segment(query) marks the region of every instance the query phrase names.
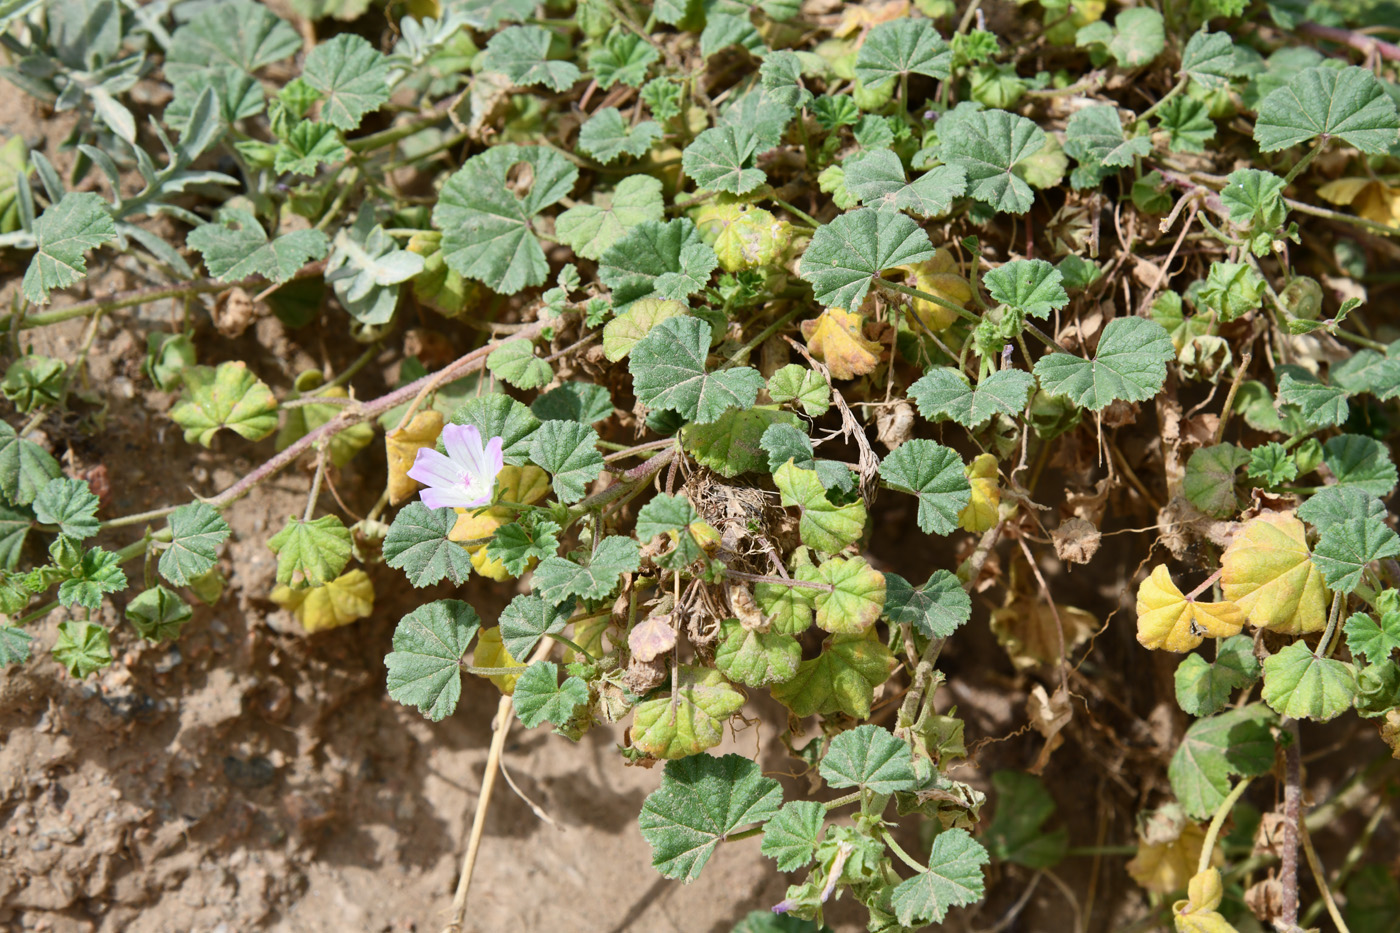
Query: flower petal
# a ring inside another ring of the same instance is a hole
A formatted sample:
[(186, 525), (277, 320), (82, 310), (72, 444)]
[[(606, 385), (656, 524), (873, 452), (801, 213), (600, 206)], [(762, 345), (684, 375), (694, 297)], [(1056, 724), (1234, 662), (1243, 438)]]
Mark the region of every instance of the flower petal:
[(468, 493), (461, 487), (448, 487), (450, 488), (425, 489), (420, 492), (420, 499), (425, 507), (430, 509), (449, 508), (467, 508), (481, 503), (470, 500)]
[(471, 472), (473, 477), (481, 476), (485, 465), (482, 451), (480, 430), (474, 425), (449, 425), (444, 426), (443, 435), (444, 445), (448, 455), (453, 461)]
[(407, 476), (429, 487), (448, 487), (465, 486), (464, 468), (430, 447), (423, 447), (418, 450), (413, 466), (407, 471)]
[(503, 449), (503, 438), (498, 436), (490, 439), (487, 444), (484, 453), (484, 457), (488, 470), (485, 478), (489, 484), (494, 484), (496, 476), (500, 473), (504, 466)]

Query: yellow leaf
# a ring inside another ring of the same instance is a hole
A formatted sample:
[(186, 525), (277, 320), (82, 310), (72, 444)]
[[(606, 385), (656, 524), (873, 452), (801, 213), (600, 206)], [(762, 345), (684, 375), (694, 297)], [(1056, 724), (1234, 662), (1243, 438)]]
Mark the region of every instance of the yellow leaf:
[[(513, 658), (504, 647), (498, 625), (481, 629), (477, 637), (477, 643), (473, 657), (473, 666), (491, 668), (519, 668), (523, 670), (527, 665)], [(487, 677), (503, 694), (511, 695), (520, 675), (516, 674), (498, 674)]]
[(993, 454), (985, 453), (978, 456), (964, 468), (972, 488), (970, 501), (960, 512), (958, 518), (959, 526), (966, 531), (976, 533), (986, 532), (997, 523), (1000, 500), (998, 481), (997, 459)]
[(722, 269), (729, 272), (758, 268), (772, 264), (785, 251), (791, 240), (791, 227), (767, 210), (740, 203), (712, 204), (703, 205), (696, 213), (695, 221), (703, 239), (713, 247)]
[[(1137, 855), (1126, 865), (1130, 876), (1145, 890), (1160, 894), (1169, 894), (1183, 889), (1192, 877), (1199, 861), (1205, 838), (1205, 831), (1198, 823), (1185, 822), (1175, 837), (1152, 843), (1147, 842), (1140, 831)], [(1218, 850), (1213, 858), (1219, 856)]]
[(388, 469), (388, 490), (391, 504), (398, 505), (413, 496), (422, 485), (407, 476), (407, 470), (411, 468), (419, 450), (424, 447), (433, 447), (442, 430), (444, 418), (441, 412), (430, 409), (417, 413), (405, 427), (387, 432), (385, 441)]
[(307, 634), (342, 626), (369, 615), (373, 607), (374, 591), (372, 583), (365, 571), (358, 569), (348, 572), (322, 585), (301, 588), (279, 585), (272, 592), (270, 597), (275, 603), (292, 612)]
[(1334, 204), (1352, 206), (1360, 217), (1393, 227), (1400, 227), (1400, 188), (1395, 188), (1378, 179), (1354, 177), (1344, 177), (1328, 183), (1318, 189), (1318, 195)]
[[(964, 308), (973, 297), (973, 290), (968, 280), (959, 273), (956, 260), (947, 249), (939, 248), (929, 260), (910, 266), (900, 267), (900, 270), (913, 277), (912, 286)], [(928, 330), (938, 332), (946, 329), (959, 319), (955, 311), (934, 302), (920, 298), (910, 298), (909, 302), (914, 313)]]
[(1266, 628), (1286, 634), (1302, 634), (1321, 631), (1325, 626), (1328, 603), (1328, 594), (1321, 575), (1311, 560), (1305, 537), (1305, 526), (1290, 512), (1266, 512), (1246, 523), (1221, 557), (1221, 586), (1225, 598), (1237, 604), (1251, 626)]
[(1188, 899), (1175, 902), (1173, 906), (1173, 919), (1177, 933), (1239, 933), (1217, 910), (1223, 899), (1223, 883), (1219, 870), (1210, 868), (1193, 876), (1188, 885)]
[(1151, 649), (1162, 649), (1179, 653), (1187, 652), (1200, 645), (1205, 636), (1223, 638), (1238, 634), (1244, 623), (1244, 614), (1234, 602), (1198, 603), (1185, 597), (1173, 581), (1165, 565), (1158, 565), (1139, 588), (1137, 596), (1137, 638), (1142, 645)]
[(867, 30), (871, 27), (880, 23), (902, 18), (908, 14), (910, 5), (909, 0), (888, 0), (890, 1), (872, 8), (861, 5), (846, 5), (841, 20), (832, 33), (839, 38), (843, 38), (859, 30)]
[(838, 308), (829, 308), (816, 319), (802, 322), (801, 329), (813, 356), (827, 365), (834, 379), (850, 379), (870, 373), (877, 365), (882, 347), (879, 343), (868, 339), (863, 335), (864, 316)]
[[(1026, 670), (1042, 665), (1059, 663), (1060, 657), (1059, 628), (1049, 607), (1040, 598), (1018, 595), (1005, 606), (992, 612), (991, 629), (1017, 669)], [(1099, 626), (1095, 617), (1082, 609), (1057, 603), (1056, 607), (1064, 632), (1064, 648), (1067, 653), (1083, 642)]]

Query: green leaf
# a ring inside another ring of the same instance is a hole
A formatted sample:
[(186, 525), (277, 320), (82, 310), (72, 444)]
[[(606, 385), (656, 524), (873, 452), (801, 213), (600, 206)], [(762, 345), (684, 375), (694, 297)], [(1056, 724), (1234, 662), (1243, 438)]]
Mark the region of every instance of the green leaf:
[(951, 126), (940, 126), (942, 157), (947, 164), (963, 168), (969, 183), (968, 194), (999, 212), (1026, 214), (1033, 201), (1033, 193), (1029, 185), (1017, 172), (1018, 165), (1039, 153), (1046, 143), (1045, 133), (1030, 119), (1002, 110), (972, 112), (955, 120)]
[(633, 174), (622, 179), (611, 194), (603, 193), (595, 194), (591, 204), (580, 204), (565, 211), (556, 218), (556, 235), (581, 257), (597, 261), (630, 230), (647, 221), (661, 222), (665, 216), (661, 181), (649, 175)]
[(66, 668), (71, 676), (83, 678), (112, 664), (109, 632), (102, 626), (90, 622), (66, 621), (58, 624), (58, 634), (51, 651), (53, 658)]
[(875, 688), (890, 677), (894, 659), (884, 644), (868, 632), (864, 635), (834, 636), (828, 638), (819, 657), (802, 661), (793, 679), (771, 688), (773, 698), (784, 704), (798, 717), (839, 712), (860, 719), (869, 718)]
[(100, 547), (93, 547), (82, 555), (81, 559), (71, 572), (72, 578), (64, 581), (59, 585), (58, 598), (62, 606), (80, 605), (90, 610), (97, 610), (101, 605), (103, 596), (121, 591), (127, 587), (128, 581), (118, 562), (117, 555), (109, 552)]
[(1114, 22), (1114, 36), (1108, 44), (1108, 51), (1123, 68), (1133, 68), (1148, 64), (1164, 50), (1165, 44), (1164, 22), (1161, 13), (1149, 7), (1138, 7), (1121, 11)]
[(1052, 353), (1040, 359), (1033, 369), (1044, 391), (1052, 395), (1066, 396), (1075, 405), (1099, 412), (1115, 401), (1141, 402), (1152, 398), (1161, 390), (1166, 378), (1166, 363), (1177, 358), (1169, 334), (1157, 323), (1143, 318), (1127, 317), (1111, 320), (1103, 331), (1094, 360), (1090, 361), (1067, 353)]
[(569, 623), (576, 602), (571, 598), (556, 606), (535, 595), (521, 594), (513, 598), (500, 615), (499, 626), (502, 642), (510, 657), (520, 659), (529, 657), (542, 637), (560, 634)]
[(542, 424), (525, 405), (506, 395), (494, 393), (470, 399), (453, 413), (450, 419), (451, 423), (476, 426), (484, 438), (501, 437), (503, 441), (504, 463), (517, 466), (523, 465), (528, 457), (532, 435)]
[(1306, 142), (1316, 137), (1337, 137), (1365, 153), (1383, 154), (1396, 142), (1400, 124), (1396, 106), (1374, 74), (1365, 68), (1353, 66), (1340, 69), (1320, 67), (1304, 70), (1292, 78), (1287, 85), (1271, 92), (1259, 105), (1253, 136), (1263, 152), (1272, 152)]
[(712, 424), (686, 424), (680, 432), (684, 449), (700, 463), (726, 478), (731, 478), (746, 472), (771, 472), (769, 456), (761, 445), (768, 430), (776, 424), (795, 425), (798, 417), (792, 413), (763, 408), (730, 409)]
[(781, 505), (785, 508), (796, 506), (800, 507), (799, 533), (803, 543), (823, 553), (835, 553), (858, 540), (865, 527), (866, 511), (861, 500), (838, 506), (827, 500), (825, 488), (815, 471), (800, 469), (790, 460), (774, 472), (774, 482), (779, 491)]
[(1346, 421), (1349, 415), (1346, 390), (1338, 387), (1325, 385), (1299, 367), (1290, 367), (1279, 376), (1278, 400), (1282, 403), (1296, 406), (1307, 423), (1313, 427), (1324, 427), (1340, 425)]
[(25, 663), (31, 655), (33, 638), (22, 629), (8, 625), (0, 625), (0, 669)]
[(589, 54), (588, 63), (600, 88), (605, 90), (620, 82), (632, 87), (640, 87), (645, 80), (649, 66), (658, 59), (659, 54), (655, 48), (640, 36), (627, 33), (614, 32), (605, 39), (604, 45)]
[(25, 355), (13, 361), (6, 370), (0, 390), (22, 412), (28, 414), (41, 405), (55, 405), (60, 402), (63, 389), (63, 380), (68, 368), (63, 362), (53, 358), (35, 355)]
[(720, 125), (700, 133), (684, 151), (682, 166), (686, 174), (693, 178), (700, 188), (742, 195), (764, 184), (766, 180), (766, 174), (755, 166), (760, 140), (751, 132), (742, 126)]
[[(433, 213), (432, 224), (443, 231), (442, 252), (448, 267), (459, 274), (480, 281), (499, 294), (510, 295), (545, 282), (550, 268), (530, 223), (542, 210), (570, 193), (579, 171), (560, 154), (544, 147), (501, 145), (474, 156), (447, 180)], [(530, 168), (532, 183), (522, 196), (508, 184), (511, 169), (520, 163)]]
[(1359, 583), (1365, 567), (1373, 561), (1400, 555), (1400, 537), (1384, 523), (1369, 520), (1363, 517), (1354, 517), (1331, 525), (1322, 533), (1312, 556), (1313, 563), (1317, 566), (1330, 590), (1352, 593)]
[(834, 634), (857, 634), (868, 630), (882, 614), (886, 595), (885, 576), (873, 569), (863, 557), (844, 558), (834, 557), (823, 562), (816, 568), (815, 581), (833, 588), (829, 591), (818, 591), (815, 601), (817, 627)]
[(252, 213), (235, 208), (220, 209), (217, 221), (197, 227), (188, 234), (187, 244), (201, 253), (209, 273), (219, 281), (231, 282), (257, 275), (276, 283), (286, 282), (307, 262), (325, 258), (329, 249), (329, 240), (321, 230), (310, 229), (291, 232), (270, 240)]
[(1215, 662), (1208, 662), (1199, 654), (1188, 654), (1179, 665), (1175, 674), (1175, 692), (1178, 704), (1186, 713), (1195, 716), (1210, 716), (1222, 710), (1235, 691), (1251, 684), (1258, 678), (1261, 670), (1260, 663), (1253, 653), (1252, 639), (1244, 635), (1236, 635), (1217, 643)]
[(1322, 488), (1307, 499), (1297, 510), (1297, 516), (1312, 525), (1321, 534), (1334, 524), (1358, 517), (1374, 522), (1383, 522), (1387, 515), (1386, 507), (1379, 499), (1354, 485), (1336, 485)]
[(825, 825), (825, 809), (820, 802), (813, 801), (789, 801), (783, 805), (764, 827), (761, 853), (775, 860), (778, 871), (790, 872), (804, 867), (812, 862)]
[(811, 440), (803, 431), (790, 422), (776, 422), (766, 429), (760, 443), (768, 455), (768, 470), (775, 471), (790, 459), (798, 469), (815, 470), (824, 488), (828, 490), (838, 489), (845, 493), (855, 492), (855, 480), (848, 465), (832, 461), (816, 459)]
[(585, 496), (587, 484), (597, 478), (604, 466), (603, 456), (597, 451), (598, 435), (592, 428), (575, 422), (547, 421), (532, 435), (529, 459), (552, 474), (552, 485), (559, 502), (574, 503)]
[(1045, 830), (1044, 825), (1056, 811), (1055, 801), (1041, 781), (1031, 774), (1001, 769), (992, 775), (992, 784), (997, 796), (996, 809), (991, 823), (987, 828), (984, 838), (991, 857), (1039, 870), (1052, 868), (1062, 860), (1068, 845), (1068, 831), (1062, 827), (1053, 831)]
[(895, 887), (890, 896), (896, 917), (903, 926), (922, 926), (929, 923), (942, 923), (950, 907), (967, 905), (980, 900), (984, 894), (983, 866), (990, 860), (987, 851), (962, 828), (946, 829), (933, 840), (928, 861), (928, 870), (903, 881)]
[(226, 0), (220, 3), (204, 6), (197, 15), (174, 33), (173, 40), (166, 50), (164, 69), (166, 78), (174, 82), (184, 75), (197, 74), (222, 66), (230, 66), (249, 74), (267, 65), (289, 57), (302, 49), (302, 40), (295, 29), (264, 6), (251, 0)]
[(775, 631), (761, 632), (746, 629), (738, 620), (730, 618), (721, 623), (720, 642), (715, 652), (715, 666), (728, 679), (754, 688), (763, 687), (789, 680), (796, 674), (801, 658), (801, 647), (796, 638)]
[[(810, 588), (766, 583), (756, 585), (754, 589), (755, 598), (769, 623), (770, 631), (788, 635), (800, 634), (811, 626), (814, 614), (815, 590)], [(806, 573), (799, 572), (798, 579), (809, 577), (814, 568), (808, 562), (805, 566)]]
[(0, 504), (0, 568), (7, 572), (16, 571), (19, 567), (26, 538), (33, 525), (33, 518), (25, 512)]
[(825, 306), (856, 310), (860, 307), (873, 282), (884, 270), (929, 259), (934, 253), (929, 237), (914, 220), (902, 214), (867, 207), (838, 216), (817, 230), (801, 260), (800, 277), (812, 285), (816, 299)]
[(524, 390), (535, 389), (547, 384), (553, 379), (554, 373), (549, 363), (535, 355), (533, 343), (526, 339), (510, 339), (501, 343), (487, 356), (487, 366), (491, 373), (516, 388)]
[(61, 470), (58, 463), (47, 451), (32, 441), (18, 436), (13, 427), (0, 420), (0, 493), (13, 504), (24, 506), (30, 504), (49, 481), (60, 476)]
[(375, 221), (372, 209), (364, 204), (354, 225), (339, 232), (334, 241), (334, 248), (326, 264), (326, 281), (333, 284), (337, 296), (349, 314), (363, 325), (382, 325), (390, 321), (396, 308), (399, 294), (397, 285), (421, 273), (425, 267), (425, 257), (400, 247)]
[(158, 566), (160, 574), (169, 582), (178, 586), (189, 585), (213, 568), (217, 560), (219, 547), (230, 535), (230, 526), (213, 507), (201, 501), (180, 506), (169, 516), (169, 524), (172, 536), (169, 546), (161, 555)]
[(830, 408), (830, 387), (820, 375), (811, 369), (798, 364), (788, 364), (775, 371), (768, 381), (767, 388), (770, 396), (776, 404), (792, 403), (810, 417), (819, 417)]
[(413, 587), (430, 586), (445, 578), (454, 585), (461, 585), (471, 574), (471, 555), (464, 547), (448, 537), (456, 523), (458, 513), (452, 508), (429, 509), (420, 502), (410, 502), (396, 515), (383, 541), (383, 555), (387, 566), (403, 570)]
[[(562, 531), (560, 524), (545, 520), (538, 520), (529, 528), (515, 522), (500, 526), (486, 546), (487, 560), (500, 561), (510, 575), (520, 577), (529, 567), (531, 561), (539, 561), (556, 553), (559, 545), (558, 535)], [(512, 652), (512, 656), (522, 657)]]
[(89, 192), (69, 192), (43, 212), (35, 224), (36, 251), (23, 278), (22, 289), (24, 296), (36, 304), (48, 303), (51, 291), (68, 287), (86, 276), (85, 253), (117, 238), (116, 226), (107, 205), (99, 195)]
[(700, 47), (701, 55), (706, 58), (732, 45), (739, 45), (760, 58), (766, 50), (761, 35), (746, 15), (736, 15), (728, 13), (710, 12), (707, 16), (705, 26), (700, 37)]
[(536, 4), (531, 0), (458, 0), (454, 7), (460, 10), (467, 24), (474, 29), (484, 32), (492, 31), (503, 22), (522, 22), (535, 14)]
[(913, 73), (946, 80), (950, 77), (953, 58), (953, 51), (928, 19), (906, 17), (877, 24), (867, 33), (856, 58), (854, 75), (868, 87)]
[(1231, 79), (1241, 73), (1234, 44), (1230, 36), (1222, 32), (1212, 33), (1203, 28), (1195, 33), (1187, 43), (1182, 53), (1182, 61), (1179, 74), (1187, 76), (1204, 88), (1211, 91), (1224, 90), (1229, 84)]
[(461, 694), (461, 670), (459, 664), (481, 626), (481, 621), (475, 610), (465, 602), (450, 599), (435, 601), (419, 607), (403, 617), (398, 623), (393, 638), (393, 651), (385, 657), (388, 689), (391, 698), (403, 704), (417, 707), (424, 716), (433, 721), (440, 721), (455, 710)]
[(582, 424), (591, 424), (609, 417), (614, 411), (611, 396), (605, 386), (584, 382), (566, 382), (538, 397), (530, 406), (531, 412), (542, 421), (570, 421)]
[(1257, 703), (1197, 721), (1188, 730), (1169, 765), (1168, 774), (1174, 793), (1188, 815), (1198, 819), (1208, 818), (1221, 804), (1231, 789), (1230, 775), (1253, 776), (1267, 772), (1273, 766), (1275, 742), (1270, 728), (1275, 716), (1267, 709)]
[(1240, 169), (1227, 176), (1227, 183), (1220, 193), (1221, 202), (1228, 209), (1230, 222), (1241, 227), (1266, 231), (1272, 231), (1282, 226), (1286, 219), (1287, 209), (1282, 197), (1285, 186), (1284, 180), (1273, 173), (1252, 169)]
[(1354, 666), (1338, 660), (1316, 657), (1304, 642), (1298, 640), (1264, 660), (1262, 699), (1276, 712), (1297, 719), (1327, 721), (1336, 717), (1351, 707), (1358, 690)]
[(33, 500), (33, 509), (38, 522), (59, 526), (61, 533), (80, 540), (96, 534), (100, 526), (96, 516), (100, 503), (98, 497), (92, 493), (87, 483), (81, 480), (58, 478), (47, 482)]
[(743, 826), (768, 821), (779, 811), (783, 791), (776, 780), (764, 776), (758, 763), (735, 753), (720, 757), (698, 756), (667, 762), (661, 785), (645, 799), (639, 819), (642, 834), (653, 849), (653, 864), (664, 877), (690, 882), (696, 879), (720, 842)]
[(1396, 487), (1397, 471), (1386, 446), (1373, 438), (1351, 434), (1343, 434), (1330, 438), (1324, 445), (1324, 463), (1333, 474), (1339, 486), (1352, 486), (1376, 497), (1385, 497)]
[(1108, 104), (1094, 104), (1075, 111), (1066, 125), (1065, 152), (1080, 162), (1080, 167), (1072, 174), (1072, 183), (1076, 189), (1097, 185), (1117, 169), (1133, 164), (1135, 159), (1149, 154), (1152, 148), (1150, 136), (1141, 136), (1125, 139), (1122, 124), (1116, 107)]
[(1185, 96), (1179, 96), (1167, 101), (1159, 112), (1159, 129), (1168, 133), (1168, 148), (1173, 152), (1201, 153), (1206, 151), (1206, 145), (1216, 136), (1216, 126), (1210, 115), (1209, 105)]
[(303, 121), (294, 126), (285, 138), (278, 140), (273, 157), (273, 171), (314, 177), (320, 165), (333, 165), (345, 161), (349, 156), (349, 151), (343, 144), (338, 132), (328, 124)]
[(914, 400), (922, 415), (930, 420), (949, 418), (968, 428), (977, 428), (999, 413), (1014, 417), (1023, 410), (1035, 381), (1030, 373), (1013, 369), (997, 370), (982, 378), (974, 388), (954, 366), (934, 367), (908, 389), (908, 396)]
[(935, 570), (922, 587), (914, 588), (905, 578), (893, 573), (885, 573), (886, 586), (885, 615), (894, 624), (909, 624), (925, 638), (947, 638), (971, 617), (971, 599), (954, 574), (946, 570)]
[(744, 695), (728, 683), (718, 670), (683, 665), (678, 672), (676, 693), (649, 700), (637, 706), (630, 734), (634, 748), (653, 758), (671, 759), (697, 755), (722, 741), (724, 723), (744, 706)]
[(226, 428), (249, 440), (260, 440), (274, 431), (277, 424), (277, 402), (268, 386), (255, 376), (241, 359), (222, 363), (218, 367), (198, 366), (187, 368), (183, 374), (184, 389), (180, 401), (170, 410), (170, 417), (183, 428), (185, 442), (209, 447), (215, 434), (222, 428)]
[(1225, 518), (1233, 514), (1239, 506), (1235, 491), (1235, 480), (1238, 469), (1250, 461), (1250, 453), (1228, 442), (1214, 446), (1199, 448), (1190, 456), (1182, 485), (1183, 493), (1190, 502), (1207, 515), (1217, 518)]
[(925, 533), (947, 535), (957, 527), (959, 512), (971, 501), (971, 485), (965, 472), (965, 465), (955, 451), (929, 440), (917, 439), (904, 443), (879, 465), (880, 477), (890, 486), (914, 494), (919, 501), (918, 525)]
[(1360, 349), (1347, 359), (1333, 366), (1330, 371), (1331, 382), (1351, 394), (1369, 393), (1382, 400), (1388, 400), (1400, 394), (1400, 359), (1383, 356), (1374, 350)]
[(681, 301), (705, 287), (718, 262), (713, 250), (705, 244), (694, 224), (689, 219), (682, 218), (664, 222), (647, 220), (637, 224), (601, 255), (598, 271), (599, 279), (611, 289), (615, 312), (622, 313), (638, 300), (648, 298)]
[(343, 131), (357, 129), (365, 115), (379, 109), (389, 98), (389, 60), (362, 37), (351, 33), (343, 33), (317, 44), (307, 55), (301, 78), (322, 95), (321, 118)]
[(1346, 884), (1346, 903), (1344, 919), (1352, 933), (1389, 933), (1395, 916), (1400, 912), (1400, 886), (1385, 864), (1372, 863), (1361, 866)]
[(310, 521), (304, 521), (290, 515), (284, 528), (268, 540), (268, 546), (277, 556), (276, 582), (283, 584), (296, 582), (314, 585), (327, 583), (339, 576), (351, 556), (352, 540), (350, 532), (336, 515), (329, 515)]
[(580, 77), (579, 69), (573, 63), (548, 59), (552, 35), (551, 31), (539, 26), (512, 26), (496, 34), (488, 43), (481, 63), (485, 70), (503, 73), (518, 87), (541, 85), (557, 92), (562, 92), (570, 88)]
[(919, 783), (913, 764), (913, 750), (907, 742), (894, 736), (888, 729), (867, 723), (841, 733), (831, 740), (829, 748), (820, 765), (820, 775), (831, 788), (855, 788), (883, 795), (916, 789)]
[(541, 561), (535, 571), (533, 580), (535, 593), (551, 603), (561, 603), (573, 594), (590, 600), (600, 600), (611, 594), (622, 574), (635, 572), (640, 565), (640, 553), (637, 543), (629, 538), (610, 536), (600, 541), (586, 566), (558, 556), (550, 556)]
[(1070, 299), (1064, 289), (1062, 273), (1049, 263), (1042, 260), (1013, 260), (987, 272), (984, 279), (989, 294), (994, 300), (1019, 313), (1041, 319), (1047, 319), (1052, 312), (1064, 308)]
[(645, 121), (632, 126), (625, 122), (619, 110), (611, 107), (597, 110), (580, 129), (578, 143), (579, 150), (588, 154), (605, 166), (625, 154), (635, 158), (642, 158), (662, 135), (661, 126), (654, 121)]
[(633, 378), (633, 387), (639, 401), (651, 408), (674, 411), (687, 421), (697, 423), (713, 422), (730, 409), (752, 407), (765, 381), (755, 369), (741, 366), (707, 373), (705, 365), (710, 343), (710, 326), (697, 318), (685, 316), (664, 319), (632, 348), (628, 365)]
[(1371, 615), (1363, 613), (1352, 614), (1347, 620), (1343, 628), (1348, 648), (1354, 657), (1363, 655), (1370, 664), (1378, 664), (1388, 659), (1395, 650), (1400, 647), (1400, 612), (1382, 612), (1380, 623)]
[(961, 168), (946, 165), (934, 167), (911, 183), (906, 183), (903, 165), (898, 155), (889, 149), (869, 149), (849, 157), (837, 167), (843, 171), (846, 189), (865, 203), (886, 211), (904, 210), (924, 218), (944, 215), (952, 209), (955, 200), (966, 192), (966, 174)]
[(1246, 473), (1251, 477), (1259, 479), (1267, 486), (1278, 486), (1291, 481), (1297, 477), (1298, 473), (1297, 461), (1287, 448), (1275, 441), (1249, 450), (1250, 457)]
[(558, 681), (558, 665), (549, 661), (539, 661), (526, 668), (516, 681), (512, 697), (513, 707), (521, 722), (528, 728), (533, 728), (546, 720), (560, 727), (571, 718), (578, 707), (589, 703), (588, 685), (578, 676), (567, 676), (562, 685)]
[(127, 605), (125, 615), (143, 639), (155, 643), (174, 640), (178, 638), (184, 625), (192, 618), (192, 609), (173, 591), (157, 584), (137, 595)]

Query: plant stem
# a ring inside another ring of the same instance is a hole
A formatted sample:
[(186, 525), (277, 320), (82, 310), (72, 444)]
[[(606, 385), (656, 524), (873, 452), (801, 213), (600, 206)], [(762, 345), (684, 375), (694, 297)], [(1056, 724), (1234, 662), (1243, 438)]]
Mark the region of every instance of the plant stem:
[(1184, 77), (1147, 110), (1137, 117), (1135, 122), (1139, 122), (1147, 119), (1155, 114), (1168, 102), (1185, 90), (1189, 83), (1189, 77)]
[(857, 790), (829, 801), (824, 802), (822, 805), (825, 811), (829, 812), (834, 809), (856, 802), (862, 799), (863, 795), (863, 791)]
[(962, 307), (948, 300), (936, 295), (898, 283), (881, 278), (876, 278), (875, 283), (881, 286), (909, 296), (932, 302), (940, 306), (953, 311), (964, 319), (973, 324), (980, 323), (980, 318), (976, 315)]
[(885, 829), (881, 834), (886, 845), (907, 865), (916, 871), (921, 873), (927, 873), (928, 868), (910, 856), (895, 840), (892, 833)]
[(1335, 901), (1307, 829), (1303, 826), (1300, 833), (1302, 845), (1312, 874), (1321, 894), (1326, 908), (1337, 929), (1337, 933), (1351, 933), (1336, 905)]
[(804, 221), (815, 229), (823, 226), (820, 221), (786, 201), (776, 197), (770, 197), (772, 201), (790, 212)]
[(1210, 866), (1217, 839), (1226, 819), (1251, 782), (1253, 777), (1246, 777), (1239, 781), (1216, 810), (1208, 829), (1203, 845), (1196, 872), (1198, 874), (1207, 870)]
[(1291, 183), (1299, 174), (1306, 169), (1325, 147), (1325, 142), (1320, 142), (1305, 154), (1305, 156), (1296, 162), (1284, 178), (1284, 183), (1285, 187)]
[(1299, 823), (1302, 806), (1301, 756), (1299, 730), (1296, 720), (1289, 718), (1286, 722), (1286, 728), (1291, 734), (1292, 740), (1285, 752), (1284, 817), (1280, 875), (1281, 893), (1280, 929), (1293, 930), (1297, 925), (1299, 906), (1297, 862), (1299, 839)]

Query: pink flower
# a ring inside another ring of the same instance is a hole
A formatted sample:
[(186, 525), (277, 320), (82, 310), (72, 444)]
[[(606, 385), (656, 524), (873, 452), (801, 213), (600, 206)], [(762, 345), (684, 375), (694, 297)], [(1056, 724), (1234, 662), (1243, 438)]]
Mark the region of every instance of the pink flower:
[(427, 486), (420, 494), (421, 501), (428, 508), (469, 508), (484, 505), (491, 501), (496, 477), (503, 467), (503, 438), (493, 436), (483, 448), (480, 431), (473, 425), (447, 424), (442, 435), (447, 457), (430, 447), (419, 448), (413, 467), (406, 472), (409, 477)]

